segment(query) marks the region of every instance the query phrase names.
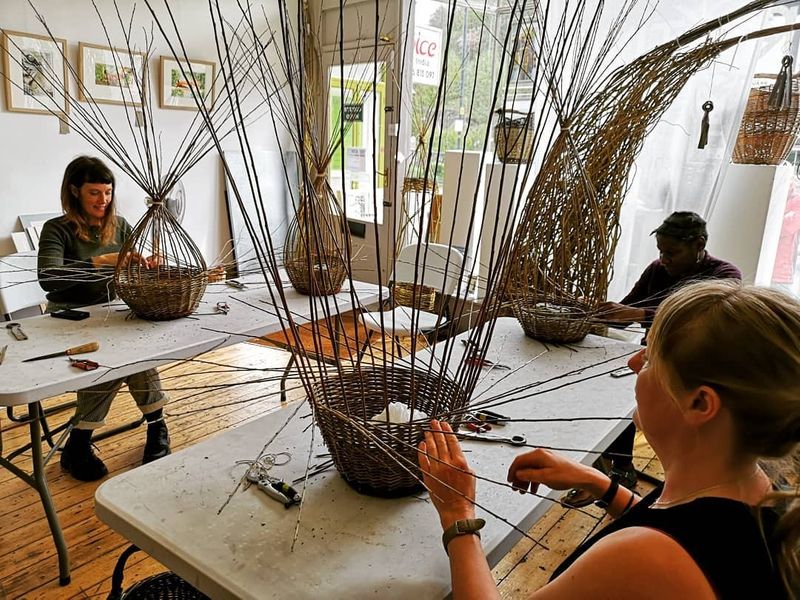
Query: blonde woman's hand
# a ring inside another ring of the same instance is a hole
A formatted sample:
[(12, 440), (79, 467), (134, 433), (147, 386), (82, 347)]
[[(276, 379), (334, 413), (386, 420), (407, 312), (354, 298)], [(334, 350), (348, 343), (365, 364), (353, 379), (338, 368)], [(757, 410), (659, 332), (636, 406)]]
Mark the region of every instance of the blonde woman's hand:
[(597, 492), (602, 495), (608, 485), (608, 478), (597, 470), (547, 450), (541, 449), (536, 449), (516, 457), (509, 468), (507, 480), (516, 489), (522, 493), (529, 492), (536, 493), (541, 483), (554, 490), (561, 490), (577, 487), (585, 489), (591, 493)]
[(418, 445), (418, 461), (423, 474), (423, 481), (430, 494), (431, 501), (439, 514), (443, 530), (447, 529), (457, 520), (475, 518), (474, 502), (476, 489), (475, 473), (470, 469), (459, 443), (448, 424), (432, 420), (430, 425), (431, 431), (425, 432), (425, 439)]

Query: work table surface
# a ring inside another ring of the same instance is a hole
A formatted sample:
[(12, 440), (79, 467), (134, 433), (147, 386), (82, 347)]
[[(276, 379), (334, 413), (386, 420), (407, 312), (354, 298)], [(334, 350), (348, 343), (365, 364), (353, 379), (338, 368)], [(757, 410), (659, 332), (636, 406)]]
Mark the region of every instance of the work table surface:
[[(236, 290), (222, 283), (209, 285), (195, 315), (170, 321), (149, 321), (130, 317), (130, 312), (122, 302), (83, 308), (90, 313), (90, 318), (79, 321), (56, 319), (46, 315), (24, 319), (20, 322), (28, 340), (16, 341), (9, 332), (2, 332), (7, 338), (1, 345), (9, 344), (4, 361), (0, 366), (0, 406), (21, 405), (163, 365), (168, 362), (194, 356), (210, 350), (281, 330), (281, 316), (286, 323), (287, 311), (275, 309), (269, 289), (262, 279), (259, 284), (254, 278), (244, 290)], [(324, 302), (329, 302), (329, 313), (343, 312), (353, 307), (349, 285), (346, 281), (342, 291), (335, 296), (315, 299), (300, 294), (289, 286), (283, 288), (292, 317), (299, 323), (305, 323), (313, 316), (322, 318)], [(96, 352), (75, 356), (99, 362), (101, 368), (88, 372), (71, 367), (66, 356), (31, 362), (21, 360), (65, 350), (91, 341), (99, 342), (101, 348)], [(377, 285), (355, 282), (356, 305), (370, 305), (378, 300)], [(230, 308), (228, 314), (218, 313), (215, 308), (217, 302), (227, 302)]]
[[(310, 452), (312, 466), (327, 460), (315, 455), (327, 452), (317, 429), (312, 427), (309, 405), (294, 403), (245, 425), (103, 483), (96, 493), (96, 510), (100, 519), (212, 598), (442, 598), (451, 590), (448, 562), (441, 545), (441, 532), (435, 512), (425, 493), (393, 500), (359, 495), (332, 469), (308, 480), (302, 507), (285, 508), (253, 486), (245, 490), (239, 484), (245, 468), (235, 462), (255, 458), (267, 444), (267, 453), (290, 452), (291, 462), (273, 469), (272, 474), (288, 482), (303, 476)], [(577, 449), (566, 454), (587, 463), (624, 428), (634, 406), (633, 377), (611, 378), (607, 372), (623, 365), (637, 346), (591, 336), (569, 348), (546, 346), (525, 336), (515, 319), (499, 319), (487, 358), (511, 366), (513, 371), (491, 370), (483, 375), (473, 396), (477, 399), (513, 391), (517, 400), (493, 409), (515, 418), (564, 419), (553, 422), (517, 422), (495, 428), (494, 434), (527, 436), (528, 444)], [(496, 563), (550, 506), (552, 501), (514, 492), (504, 486), (478, 481), (478, 515), (488, 519), (482, 540), (491, 565)], [(526, 448), (465, 440), (468, 461), (480, 476), (505, 484), (506, 471), (512, 459)], [(599, 420), (569, 421), (574, 417), (589, 416)], [(456, 365), (464, 346), (455, 345)], [(299, 519), (297, 542), (291, 547)], [(507, 523), (491, 515), (502, 515)]]

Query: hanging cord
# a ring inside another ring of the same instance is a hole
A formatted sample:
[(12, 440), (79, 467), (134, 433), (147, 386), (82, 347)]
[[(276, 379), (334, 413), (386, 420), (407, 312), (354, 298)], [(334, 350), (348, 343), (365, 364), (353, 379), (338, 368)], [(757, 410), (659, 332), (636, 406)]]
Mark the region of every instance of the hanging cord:
[(782, 60), (782, 66), (768, 100), (768, 107), (777, 110), (785, 110), (791, 108), (792, 94), (792, 72), (793, 56), (786, 54)]
[(713, 102), (709, 100), (702, 104), (702, 109), (704, 113), (701, 124), (701, 133), (698, 145), (698, 149), (704, 149), (708, 142), (708, 138), (710, 125), (710, 119), (709, 117), (710, 113), (714, 108)]
[(710, 126), (710, 112), (714, 109), (714, 105), (711, 99), (713, 90), (716, 66), (716, 61), (712, 65), (712, 70), (709, 88), (709, 99), (702, 104), (703, 115), (701, 123), (701, 133), (698, 145), (698, 149), (704, 149), (708, 143), (708, 139)]

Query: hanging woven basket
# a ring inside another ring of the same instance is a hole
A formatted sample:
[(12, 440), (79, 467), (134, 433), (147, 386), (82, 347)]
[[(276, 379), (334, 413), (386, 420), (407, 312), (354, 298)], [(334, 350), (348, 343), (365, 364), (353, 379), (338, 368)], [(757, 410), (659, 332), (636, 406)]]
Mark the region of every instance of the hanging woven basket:
[[(501, 162), (511, 164), (526, 163), (530, 161), (533, 153), (533, 140), (534, 136), (532, 119), (527, 114), (512, 110), (501, 109), (497, 111), (499, 119), (495, 127), (495, 150), (498, 158)], [(514, 118), (507, 115), (520, 114), (524, 116)]]
[[(197, 309), (208, 282), (208, 270), (200, 251), (189, 236), (162, 202), (152, 200), (150, 206), (120, 251), (120, 259), (115, 270), (114, 279), (116, 293), (138, 317), (158, 321), (175, 319), (187, 316)], [(147, 267), (137, 257), (145, 259), (152, 257), (152, 265)]]
[[(318, 424), (336, 467), (348, 484), (361, 493), (386, 497), (397, 497), (417, 492), (423, 488), (417, 461), (417, 447), (429, 425), (429, 418), (446, 419), (455, 427), (460, 419), (449, 416), (467, 405), (467, 396), (454, 382), (437, 374), (393, 365), (384, 365), (361, 368), (321, 380), (311, 390), (310, 399)], [(390, 423), (370, 420), (382, 412), (392, 401), (415, 407), (411, 423)], [(428, 417), (421, 416), (418, 411), (424, 412)]]
[(747, 164), (777, 165), (783, 161), (791, 150), (800, 130), (800, 118), (799, 111), (800, 85), (795, 77), (792, 81), (791, 105), (784, 108), (771, 108), (768, 104), (772, 86), (762, 86), (751, 90), (737, 137), (732, 157), (734, 163)]
[(313, 296), (333, 295), (339, 292), (347, 275), (348, 267), (344, 257), (349, 256), (349, 233), (346, 221), (324, 176), (316, 180), (313, 193), (302, 193), (300, 206), (288, 228), (284, 251), (284, 267), (293, 286), (301, 294)]

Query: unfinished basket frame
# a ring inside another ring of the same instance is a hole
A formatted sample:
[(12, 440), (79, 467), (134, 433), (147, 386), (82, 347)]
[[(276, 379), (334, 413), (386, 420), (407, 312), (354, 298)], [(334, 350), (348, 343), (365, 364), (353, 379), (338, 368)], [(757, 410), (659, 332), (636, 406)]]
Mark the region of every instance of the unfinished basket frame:
[(317, 176), (312, 192), (302, 194), (301, 204), (288, 228), (284, 250), (284, 267), (293, 287), (302, 294), (312, 296), (334, 295), (340, 291), (348, 272), (348, 265), (345, 259), (350, 243), (349, 232), (346, 221), (325, 176)]
[[(191, 238), (161, 201), (153, 200), (147, 212), (138, 223), (118, 254), (121, 259), (117, 264), (114, 275), (115, 292), (136, 315), (144, 319), (158, 321), (171, 320), (187, 316), (196, 310), (208, 284), (208, 270), (201, 253)], [(138, 262), (137, 257), (154, 257), (158, 264), (150, 269)]]

